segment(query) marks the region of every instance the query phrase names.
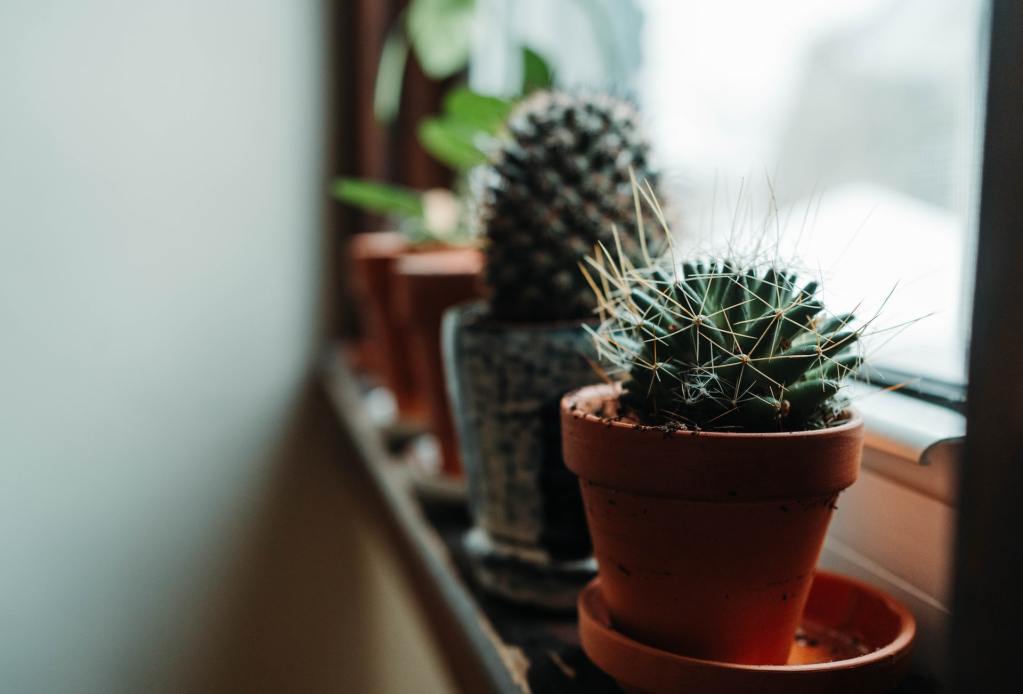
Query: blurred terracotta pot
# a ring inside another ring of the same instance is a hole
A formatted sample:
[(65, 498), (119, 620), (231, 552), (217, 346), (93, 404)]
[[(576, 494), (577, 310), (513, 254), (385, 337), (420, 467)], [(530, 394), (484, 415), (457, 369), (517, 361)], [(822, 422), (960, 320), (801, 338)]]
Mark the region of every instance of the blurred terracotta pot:
[(441, 451), (443, 474), (461, 477), (462, 469), (447, 395), (441, 347), (441, 321), (444, 313), (449, 307), (480, 296), (479, 278), (482, 267), (482, 257), (479, 251), (464, 247), (404, 255), (396, 264), (396, 309), (407, 332), (405, 337), (416, 386), (423, 399), (427, 423), (438, 438)]
[(601, 591), (615, 628), (644, 644), (690, 657), (744, 664), (785, 664), (812, 583), (815, 567), (838, 494), (855, 481), (859, 468), (863, 433), (862, 419), (852, 413), (844, 423), (829, 429), (790, 433), (738, 433), (671, 431), (624, 422), (617, 417), (617, 390), (611, 385), (585, 387), (564, 397), (561, 410), (565, 464), (579, 477), (588, 523), (599, 568)]
[(349, 245), (353, 285), (362, 317), (365, 334), (359, 352), (370, 369), (395, 396), (399, 411), (404, 417), (416, 417), (422, 409), (415, 387), (410, 357), (410, 351), (395, 309), (395, 271), (399, 258), (410, 251), (410, 247), (404, 236), (398, 232), (372, 232), (353, 235)]

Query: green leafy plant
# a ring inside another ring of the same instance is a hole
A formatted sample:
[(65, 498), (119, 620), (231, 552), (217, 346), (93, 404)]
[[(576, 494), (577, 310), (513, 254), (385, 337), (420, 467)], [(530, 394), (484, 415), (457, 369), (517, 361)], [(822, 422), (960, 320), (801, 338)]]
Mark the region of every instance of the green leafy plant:
[(407, 28), (412, 47), (424, 72), (432, 79), (444, 79), (463, 69), (468, 61), (472, 43), (472, 26), (476, 9), (476, 0), (412, 0), (408, 8)]
[(421, 194), (417, 191), (399, 186), (351, 178), (340, 178), (333, 184), (332, 193), (338, 199), (370, 212), (417, 218), (423, 218), (425, 210)]
[(374, 95), (374, 112), (379, 121), (389, 123), (394, 119), (399, 109), (403, 79), (410, 48), (426, 75), (433, 80), (447, 79), (466, 68), (472, 44), (471, 30), (476, 10), (476, 0), (412, 0), (407, 9), (400, 14), (385, 39), (378, 69)]
[(418, 129), (419, 142), (431, 156), (458, 172), (464, 172), (488, 160), (484, 150), (487, 142), (498, 133), (513, 107), (513, 101), (479, 94), (462, 85), (449, 91), (444, 100), (442, 115), (421, 120)]
[[(489, 144), (501, 131), (517, 100), (479, 94), (462, 84), (448, 91), (443, 100), (441, 114), (423, 119), (417, 126), (417, 135), (421, 146), (435, 159), (454, 171), (456, 175), (454, 188), (445, 199), (441, 189), (423, 192), (397, 185), (354, 178), (340, 178), (333, 183), (331, 191), (335, 198), (366, 211), (391, 217), (413, 243), (467, 244), (471, 241), (471, 229), (475, 215), (469, 204), (469, 171), (488, 161)], [(540, 55), (528, 48), (523, 48), (524, 75), (523, 94), (548, 86), (553, 77), (549, 67)], [(455, 215), (450, 214), (451, 204), (459, 207)]]
[(554, 75), (548, 63), (537, 53), (528, 47), (523, 47), (522, 60), (523, 67), (521, 93), (527, 94), (533, 91), (552, 88), (554, 82)]
[(630, 175), (634, 174), (655, 186), (657, 176), (649, 161), (649, 145), (641, 131), (638, 113), (630, 103), (605, 94), (542, 91), (524, 100), (510, 116), (504, 136), (496, 143), (490, 165), (484, 171), (484, 188), (480, 202), (480, 226), (485, 238), (486, 267), (485, 278), (490, 290), (491, 313), (499, 320), (541, 322), (590, 318), (596, 302), (577, 266), (597, 243), (611, 243), (613, 228), (621, 230), (618, 238), (626, 257), (638, 257), (641, 250), (636, 228)]
[(670, 253), (637, 265), (603, 247), (588, 262), (584, 272), (598, 301), (602, 322), (592, 332), (601, 358), (625, 381), (620, 401), (625, 413), (646, 424), (709, 430), (790, 431), (825, 428), (841, 416), (842, 406), (837, 397), (844, 381), (860, 367), (861, 358), (856, 349), (864, 326), (856, 327), (853, 314), (831, 315), (820, 299), (818, 281), (801, 281), (793, 270), (773, 265), (745, 264), (735, 259), (709, 259), (677, 264)]
[[(486, 161), (485, 144), (498, 133), (513, 105), (511, 101), (476, 93), (463, 86), (457, 86), (445, 96), (442, 115), (425, 119), (419, 124), (418, 136), (425, 150), (457, 173), (455, 192), (438, 189), (424, 192), (397, 185), (354, 178), (340, 178), (333, 183), (331, 191), (335, 198), (366, 211), (392, 217), (411, 242), (419, 244), (426, 243), (461, 244), (470, 243), (469, 213), (461, 201), (465, 200), (466, 178), (469, 170)], [(452, 215), (451, 205), (457, 208)]]
[(423, 192), (399, 186), (351, 178), (341, 178), (334, 182), (331, 191), (335, 198), (369, 212), (392, 217), (409, 242), (415, 245), (462, 245), (471, 242), (465, 227), (461, 206), (454, 194), (446, 189), (435, 189)]
[[(414, 55), (426, 76), (433, 81), (447, 79), (467, 69), (473, 44), (473, 28), (480, 5), (476, 0), (411, 0), (407, 8), (400, 13), (389, 30), (381, 52), (374, 92), (374, 113), (380, 122), (391, 123), (399, 111), (405, 71), (409, 55)], [(563, 0), (568, 4), (574, 4), (581, 10), (597, 45), (605, 51), (604, 66), (606, 74), (613, 75), (622, 62), (616, 50), (616, 41), (612, 21), (602, 3), (591, 0)], [(534, 90), (553, 86), (553, 73), (545, 60), (533, 50), (524, 47), (520, 95)]]

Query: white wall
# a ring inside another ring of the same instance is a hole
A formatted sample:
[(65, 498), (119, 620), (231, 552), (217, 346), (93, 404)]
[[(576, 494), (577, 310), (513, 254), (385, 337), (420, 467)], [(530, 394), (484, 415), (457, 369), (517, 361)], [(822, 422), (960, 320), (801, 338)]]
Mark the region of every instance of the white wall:
[(313, 353), (321, 228), (324, 33), (321, 2), (254, 0), (0, 0), (0, 690), (25, 694), (140, 692), (171, 688), (169, 665), (182, 657), (203, 613), (207, 582), (222, 572), (240, 518), (268, 474), (267, 467)]

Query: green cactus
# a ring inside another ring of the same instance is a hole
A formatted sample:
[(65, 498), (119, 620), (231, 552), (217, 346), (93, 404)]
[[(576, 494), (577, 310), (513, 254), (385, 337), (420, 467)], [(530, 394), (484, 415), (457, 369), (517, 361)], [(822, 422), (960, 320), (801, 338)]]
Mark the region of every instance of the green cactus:
[(596, 302), (577, 266), (598, 242), (611, 243), (613, 228), (618, 227), (624, 254), (635, 259), (639, 254), (630, 168), (638, 179), (656, 185), (656, 176), (649, 163), (649, 145), (641, 133), (638, 113), (630, 103), (607, 95), (541, 91), (524, 100), (511, 114), (505, 135), (496, 146), (490, 166), (486, 169), (480, 204), (481, 229), (485, 235), (486, 271), (492, 314), (500, 320), (539, 322), (590, 318)]
[(800, 282), (795, 273), (783, 268), (746, 266), (733, 260), (708, 260), (675, 264), (668, 255), (643, 267), (616, 260), (605, 249), (588, 263), (593, 273), (586, 273), (599, 302), (603, 321), (593, 333), (601, 357), (619, 374), (628, 374), (620, 400), (625, 412), (644, 423), (705, 430), (794, 431), (823, 428), (834, 422), (842, 410), (838, 395), (844, 379), (858, 369), (861, 361), (856, 349), (862, 328), (855, 328), (853, 314), (830, 315), (820, 300), (817, 281)]

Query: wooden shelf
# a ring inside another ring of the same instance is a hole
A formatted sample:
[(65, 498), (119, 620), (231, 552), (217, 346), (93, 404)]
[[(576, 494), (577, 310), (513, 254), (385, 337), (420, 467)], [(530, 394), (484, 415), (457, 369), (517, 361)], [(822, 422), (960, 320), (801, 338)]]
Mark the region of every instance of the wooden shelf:
[[(460, 538), (471, 524), (464, 508), (430, 504), (417, 498), (408, 466), (386, 448), (383, 436), (366, 417), (362, 388), (338, 348), (328, 357), (324, 383), (345, 433), (350, 438), (388, 528), (410, 575), (436, 641), (440, 644), (449, 669), (461, 691), (473, 693), (534, 694), (617, 693), (621, 691), (613, 681), (589, 661), (579, 646), (575, 615), (557, 615), (515, 605), (486, 596), (470, 580)], [(926, 694), (934, 689), (913, 677), (898, 690), (898, 694)]]
[(334, 350), (327, 360), (325, 386), (344, 430), (352, 441), (392, 535), (398, 545), (436, 639), (444, 645), (443, 652), (453, 676), (464, 692), (556, 694), (621, 692), (614, 682), (587, 659), (578, 643), (575, 616), (556, 615), (517, 606), (485, 596), (469, 581), (460, 537), (471, 526), (465, 509), (425, 503), (417, 499), (407, 465), (388, 451), (380, 432), (371, 424), (365, 413), (362, 388), (339, 350)]

